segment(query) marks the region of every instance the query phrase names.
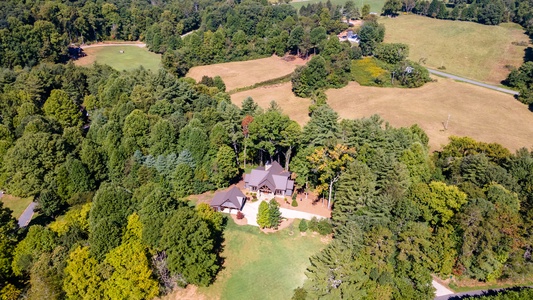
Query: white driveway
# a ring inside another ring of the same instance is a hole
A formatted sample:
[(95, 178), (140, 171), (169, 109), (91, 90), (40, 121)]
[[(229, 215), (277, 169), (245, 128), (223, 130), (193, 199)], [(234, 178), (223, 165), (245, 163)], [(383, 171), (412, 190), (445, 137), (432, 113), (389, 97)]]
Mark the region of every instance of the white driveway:
[[(247, 220), (249, 225), (255, 226), (259, 226), (257, 223), (257, 218), (258, 210), (260, 203), (265, 200), (260, 200), (255, 202), (247, 201), (242, 210), (242, 212)], [(313, 214), (284, 208), (280, 208), (280, 210), (282, 217), (294, 219), (294, 218), (311, 220), (314, 216), (318, 219), (325, 218), (322, 216)]]
[(454, 292), (450, 290), (441, 284), (434, 280), (432, 282), (433, 287), (436, 289), (436, 297), (437, 297), (454, 294)]

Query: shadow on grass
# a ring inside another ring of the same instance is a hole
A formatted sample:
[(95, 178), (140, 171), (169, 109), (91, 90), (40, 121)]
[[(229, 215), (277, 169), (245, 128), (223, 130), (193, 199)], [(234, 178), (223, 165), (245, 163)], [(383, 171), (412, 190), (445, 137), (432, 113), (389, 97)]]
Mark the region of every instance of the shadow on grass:
[(524, 62), (533, 61), (533, 48), (529, 47), (528, 46), (525, 50), (524, 48)]

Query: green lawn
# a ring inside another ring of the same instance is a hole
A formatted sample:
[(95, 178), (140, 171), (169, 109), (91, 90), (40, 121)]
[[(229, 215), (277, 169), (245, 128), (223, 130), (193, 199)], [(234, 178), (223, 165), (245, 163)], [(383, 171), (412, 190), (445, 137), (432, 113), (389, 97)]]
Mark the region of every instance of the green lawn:
[(309, 264), (309, 257), (320, 251), (326, 245), (320, 240), (320, 236), (314, 236), (308, 233), (307, 236), (301, 236), (297, 229), (298, 222), (293, 222), (294, 230), (291, 236), (289, 228), (276, 233), (266, 234), (260, 232), (259, 228), (251, 226), (237, 226), (230, 217), (225, 233), (225, 248), (222, 255), (225, 260), (224, 268), (219, 274), (214, 284), (206, 288), (200, 288), (199, 292), (210, 298), (230, 299), (234, 300), (243, 299), (252, 299), (256, 300), (269, 299), (290, 299), (295, 288), (302, 285), (305, 279), (305, 271)]
[[(89, 48), (83, 51), (88, 55), (84, 59), (89, 58), (88, 62), (91, 64), (95, 62), (102, 64), (106, 64), (120, 71), (125, 70), (131, 70), (142, 66), (146, 69), (157, 71), (160, 67), (161, 55), (149, 52), (147, 48), (142, 48), (135, 46), (103, 46), (101, 47)], [(122, 49), (125, 53), (119, 53)]]
[(4, 207), (8, 207), (9, 208), (13, 211), (12, 215), (17, 219), (23, 212), (29, 204), (33, 201), (33, 197), (25, 198), (21, 198), (9, 195), (4, 194), (2, 198), (0, 198), (4, 205)]
[[(359, 0), (354, 0), (355, 3), (357, 7), (361, 10), (361, 9), (365, 4), (369, 4), (371, 8), (370, 12), (375, 12), (379, 14), (381, 13), (381, 10), (385, 2), (385, 0), (365, 0), (357, 1)], [(327, 0), (300, 0), (294, 1), (294, 0), (289, 3), (293, 6), (298, 10), (303, 6), (308, 4), (311, 3), (315, 3), (322, 2), (326, 4)], [(344, 5), (344, 3), (348, 0), (330, 0), (332, 4), (340, 5)]]
[(506, 65), (520, 66), (523, 62), (526, 46), (514, 45), (520, 42), (528, 42), (528, 38), (518, 24), (506, 23), (499, 26), (491, 26), (468, 22), (435, 19), (416, 15), (401, 15), (395, 18), (381, 17), (378, 21), (386, 26), (385, 42), (399, 42), (409, 45), (409, 58), (416, 62), (425, 62), (425, 66), (435, 68), (444, 67), (443, 71), (476, 80), (497, 84), (507, 77), (509, 71)]

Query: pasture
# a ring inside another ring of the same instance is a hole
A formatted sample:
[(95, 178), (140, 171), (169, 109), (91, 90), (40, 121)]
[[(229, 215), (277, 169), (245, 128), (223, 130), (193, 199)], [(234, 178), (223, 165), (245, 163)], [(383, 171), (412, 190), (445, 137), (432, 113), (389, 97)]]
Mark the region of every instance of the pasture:
[(25, 198), (21, 198), (6, 194), (4, 194), (0, 199), (1, 203), (2, 201), (5, 208), (6, 207), (12, 210), (13, 211), (12, 216), (17, 220), (24, 211), (29, 204), (33, 201), (33, 197)]
[(424, 66), (436, 69), (442, 66), (446, 67), (442, 71), (476, 80), (498, 85), (505, 79), (510, 72), (506, 66), (510, 65), (518, 67), (523, 63), (526, 46), (517, 46), (512, 43), (528, 43), (528, 37), (518, 25), (510, 23), (504, 23), (499, 26), (490, 26), (469, 22), (441, 20), (415, 15), (401, 15), (395, 18), (381, 17), (378, 21), (386, 26), (385, 42), (392, 43), (404, 43), (409, 45), (409, 59), (417, 62), (421, 62)]
[[(442, 145), (447, 144), (449, 136), (468, 136), (480, 141), (498, 143), (513, 151), (522, 147), (531, 149), (533, 145), (533, 127), (526, 124), (533, 124), (533, 114), (527, 106), (516, 100), (510, 95), (464, 83), (456, 82), (450, 79), (438, 78), (436, 82), (427, 84), (418, 89), (365, 87), (353, 82), (340, 89), (331, 89), (326, 92), (329, 105), (338, 112), (341, 118), (360, 118), (378, 114), (392, 125), (396, 127), (418, 124), (428, 135), (431, 150), (440, 150)], [(444, 130), (443, 122), (445, 122), (450, 114), (448, 130)]]
[(191, 287), (185, 290), (179, 290), (163, 299), (222, 299), (235, 300), (246, 299), (265, 300), (290, 299), (295, 288), (302, 285), (305, 279), (305, 271), (309, 264), (309, 257), (317, 253), (326, 246), (327, 239), (316, 234), (307, 233), (306, 237), (302, 236), (297, 229), (298, 221), (294, 222), (292, 231), (288, 228), (275, 233), (267, 234), (260, 232), (258, 227), (236, 225), (230, 217), (224, 233), (225, 240), (223, 254), (224, 264), (214, 283), (208, 287)]
[[(75, 61), (74, 63), (79, 66), (89, 66), (95, 63), (108, 65), (120, 71), (125, 70), (131, 70), (141, 67), (156, 72), (161, 66), (161, 55), (149, 52), (147, 48), (128, 45), (108, 45), (104, 44), (94, 47), (85, 48), (84, 52), (88, 55)], [(122, 49), (123, 53), (119, 53)]]
[[(355, 5), (359, 8), (360, 12), (364, 4), (369, 4), (371, 9), (369, 11), (374, 12), (380, 14), (384, 4), (387, 1), (383, 0), (363, 0), (359, 1), (355, 0)], [(303, 6), (310, 4), (321, 2), (325, 4), (328, 0), (294, 0), (289, 3), (298, 10)], [(344, 5), (347, 0), (330, 0), (332, 4), (339, 5)]]
[(216, 76), (220, 76), (226, 85), (227, 91), (239, 88), (250, 86), (257, 83), (277, 78), (290, 74), (300, 65), (304, 65), (307, 61), (297, 58), (291, 61), (282, 58), (274, 55), (270, 57), (246, 61), (223, 63), (211, 65), (194, 67), (189, 70), (187, 76), (199, 81), (204, 75), (212, 77)]

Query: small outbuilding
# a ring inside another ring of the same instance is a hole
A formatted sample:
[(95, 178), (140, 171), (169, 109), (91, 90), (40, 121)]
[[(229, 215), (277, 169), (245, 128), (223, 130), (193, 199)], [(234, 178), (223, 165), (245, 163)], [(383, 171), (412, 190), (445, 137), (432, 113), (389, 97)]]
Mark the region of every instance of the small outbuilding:
[(210, 206), (217, 211), (221, 211), (227, 208), (231, 210), (232, 209), (242, 210), (246, 200), (246, 196), (242, 192), (237, 186), (233, 186), (225, 191), (220, 191), (216, 193), (211, 201)]

